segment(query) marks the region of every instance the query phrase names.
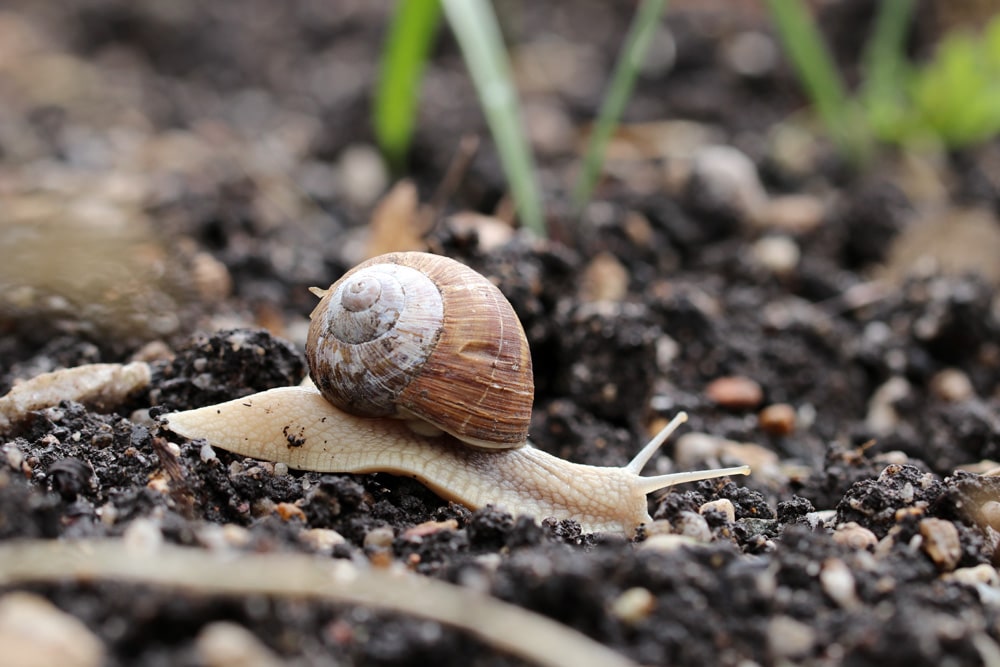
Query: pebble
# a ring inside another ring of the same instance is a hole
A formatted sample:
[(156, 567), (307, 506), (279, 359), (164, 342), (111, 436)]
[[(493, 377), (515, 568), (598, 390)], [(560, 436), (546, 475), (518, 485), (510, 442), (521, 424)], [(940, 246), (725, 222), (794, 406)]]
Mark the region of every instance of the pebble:
[(786, 436), (794, 432), (796, 425), (796, 412), (793, 406), (786, 403), (776, 403), (766, 407), (758, 414), (758, 422), (761, 429), (769, 434), (777, 436)]
[(773, 655), (780, 658), (792, 658), (804, 656), (811, 651), (816, 641), (816, 637), (812, 628), (805, 624), (788, 616), (780, 615), (775, 617), (769, 622), (767, 634), (769, 646)]
[(274, 510), (283, 521), (299, 520), (303, 522), (307, 521), (306, 515), (301, 508), (293, 503), (281, 502), (276, 505)]
[(955, 581), (964, 584), (972, 586), (976, 586), (980, 584), (985, 584), (994, 587), (1000, 587), (1000, 573), (998, 573), (996, 568), (986, 563), (984, 563), (971, 567), (958, 568), (951, 572), (942, 575), (943, 579)]
[(841, 607), (847, 609), (857, 606), (860, 602), (856, 593), (855, 580), (848, 566), (840, 559), (831, 558), (824, 562), (819, 575), (819, 579), (825, 593)]
[(427, 521), (407, 529), (402, 533), (402, 537), (406, 539), (417, 539), (444, 531), (456, 531), (458, 528), (458, 522), (454, 519), (450, 519), (443, 521)]
[(722, 445), (722, 439), (705, 433), (697, 432), (690, 432), (682, 435), (677, 439), (674, 451), (674, 459), (677, 465), (682, 468), (689, 468), (701, 462), (716, 459), (719, 455)]
[(593, 257), (584, 270), (579, 287), (579, 296), (581, 301), (589, 303), (598, 302), (621, 302), (627, 294), (629, 281), (629, 274), (624, 265), (612, 254), (608, 252), (600, 252)]
[(388, 186), (389, 176), (386, 166), (379, 153), (372, 145), (354, 145), (346, 148), (340, 155), (337, 166), (337, 172), (345, 198), (353, 205), (363, 208), (371, 207)]
[(779, 276), (791, 274), (798, 265), (801, 258), (801, 251), (797, 243), (787, 235), (768, 235), (754, 242), (751, 249), (751, 255), (757, 264), (772, 274)]
[(707, 522), (703, 516), (694, 512), (689, 511), (685, 511), (680, 513), (677, 519), (672, 522), (673, 529), (679, 535), (690, 537), (700, 542), (709, 542), (712, 538), (712, 534)]
[(198, 635), (195, 641), (195, 651), (197, 662), (205, 667), (278, 667), (285, 663), (248, 630), (242, 626), (235, 623), (224, 621), (218, 621), (205, 626)]
[(968, 375), (958, 368), (947, 368), (940, 371), (931, 378), (930, 387), (933, 393), (942, 400), (949, 402), (959, 402), (971, 398), (976, 394)]
[(703, 503), (699, 508), (699, 512), (702, 516), (708, 512), (714, 511), (723, 513), (729, 523), (734, 523), (736, 519), (735, 512), (735, 508), (731, 500), (723, 498)]
[(701, 196), (721, 207), (729, 208), (743, 219), (751, 219), (767, 200), (767, 195), (759, 178), (756, 166), (747, 155), (735, 148), (723, 145), (710, 145), (697, 150), (693, 157), (691, 178), (692, 186), (701, 191)]
[(658, 551), (666, 553), (674, 551), (682, 547), (689, 546), (696, 546), (700, 544), (698, 540), (688, 536), (675, 534), (669, 534), (661, 533), (648, 538), (639, 545), (639, 549), (644, 550)]
[(363, 542), (363, 546), (367, 548), (390, 548), (394, 539), (394, 534), (392, 528), (387, 526), (382, 526), (371, 530), (366, 533)]
[(837, 543), (858, 550), (870, 550), (874, 549), (878, 542), (876, 535), (868, 529), (861, 526), (855, 522), (848, 522), (837, 527), (833, 534), (833, 540)]
[(911, 385), (906, 379), (897, 376), (889, 379), (875, 390), (869, 402), (866, 423), (867, 427), (877, 436), (885, 436), (891, 434), (896, 428), (900, 420), (899, 415), (893, 404), (908, 396), (911, 391)]
[(155, 553), (163, 543), (164, 539), (160, 527), (156, 521), (144, 517), (131, 522), (123, 533), (123, 540), (127, 548), (136, 555), (143, 554), (147, 555)]
[(950, 521), (934, 518), (925, 518), (920, 523), (920, 534), (924, 538), (921, 547), (924, 551), (939, 568), (944, 571), (952, 571), (961, 559), (962, 551), (959, 535), (957, 527)]
[(996, 530), (1000, 530), (1000, 502), (994, 500), (990, 500), (983, 503), (979, 509), (979, 515), (984, 523)]
[(301, 542), (311, 547), (314, 551), (329, 555), (335, 547), (346, 542), (345, 538), (335, 530), (322, 528), (314, 528), (303, 531), (298, 537)]
[(59, 609), (47, 600), (33, 593), (11, 592), (0, 597), (0, 645), (3, 653), (2, 664), (14, 667), (48, 667), (53, 664), (65, 667), (98, 667), (104, 663), (105, 651), (103, 643), (81, 621)]
[(814, 230), (821, 224), (826, 213), (825, 207), (821, 200), (813, 196), (800, 194), (796, 195), (785, 195), (773, 197), (758, 209), (754, 221), (759, 227), (795, 234), (802, 234)]
[(625, 623), (634, 624), (648, 617), (655, 607), (656, 603), (655, 597), (648, 589), (641, 587), (633, 587), (622, 592), (614, 601), (611, 606), (611, 613)]
[(217, 460), (216, 454), (214, 450), (210, 444), (206, 442), (201, 448), (199, 453), (201, 461), (206, 463), (210, 461)]
[(736, 410), (757, 408), (763, 400), (763, 390), (757, 382), (744, 376), (728, 376), (718, 378), (709, 383), (705, 390), (706, 396), (721, 407)]

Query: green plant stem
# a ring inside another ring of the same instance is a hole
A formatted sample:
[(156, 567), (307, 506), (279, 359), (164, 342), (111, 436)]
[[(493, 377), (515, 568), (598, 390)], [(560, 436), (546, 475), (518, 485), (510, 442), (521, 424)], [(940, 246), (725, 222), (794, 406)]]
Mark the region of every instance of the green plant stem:
[(608, 141), (616, 128), (625, 106), (631, 95), (637, 75), (663, 12), (667, 4), (666, 0), (643, 0), (635, 13), (627, 36), (617, 61), (610, 85), (602, 103), (598, 118), (589, 138), (581, 170), (572, 197), (574, 209), (578, 215), (589, 201), (602, 166)]
[(867, 163), (870, 156), (871, 143), (867, 126), (846, 94), (844, 84), (838, 73), (832, 56), (825, 46), (821, 33), (805, 4), (799, 0), (768, 0), (768, 6), (774, 19), (783, 45), (830, 135), (842, 152), (856, 167)]
[(535, 178), (536, 170), (520, 118), (518, 102), (496, 16), (487, 0), (441, 0), (446, 17), (457, 39), (475, 86), (515, 200), (522, 224), (540, 236), (546, 235), (540, 192)]
[(402, 167), (411, 143), (417, 112), (420, 83), (440, 18), (441, 10), (439, 0), (399, 0), (382, 52), (379, 79), (375, 95), (373, 120), (376, 139), (383, 153), (396, 170)]
[(902, 88), (901, 74), (905, 65), (903, 50), (906, 33), (914, 6), (913, 0), (881, 0), (874, 30), (865, 53), (865, 66), (866, 94), (884, 95), (889, 94), (896, 95)]

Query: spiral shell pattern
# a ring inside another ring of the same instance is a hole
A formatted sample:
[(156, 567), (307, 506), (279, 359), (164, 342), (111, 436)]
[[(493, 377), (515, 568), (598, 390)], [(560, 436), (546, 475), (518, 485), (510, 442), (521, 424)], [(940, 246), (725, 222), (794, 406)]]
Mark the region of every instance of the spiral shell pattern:
[(526, 442), (533, 398), (532, 366), (526, 337), (513, 309), (499, 290), (483, 276), (453, 260), (423, 252), (385, 254), (360, 264), (332, 285), (312, 314), (306, 353), (312, 378), (323, 395), (337, 407), (359, 416), (419, 419), (478, 447), (510, 448)]

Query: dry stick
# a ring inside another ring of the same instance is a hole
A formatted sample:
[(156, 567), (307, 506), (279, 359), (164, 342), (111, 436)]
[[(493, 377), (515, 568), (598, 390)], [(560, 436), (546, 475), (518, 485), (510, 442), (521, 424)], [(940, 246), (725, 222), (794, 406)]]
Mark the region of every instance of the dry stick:
[(111, 539), (64, 542), (41, 540), (12, 541), (0, 545), (0, 585), (46, 582), (109, 580), (167, 587), (204, 595), (267, 595), (286, 598), (303, 598), (366, 606), (422, 617), (465, 630), (495, 648), (540, 665), (555, 667), (598, 665), (610, 667), (636, 667), (636, 663), (576, 631), (543, 616), (458, 586), (414, 575), (359, 568), (345, 561), (334, 561), (298, 554), (239, 554), (168, 545), (146, 550), (129, 547), (124, 541)]

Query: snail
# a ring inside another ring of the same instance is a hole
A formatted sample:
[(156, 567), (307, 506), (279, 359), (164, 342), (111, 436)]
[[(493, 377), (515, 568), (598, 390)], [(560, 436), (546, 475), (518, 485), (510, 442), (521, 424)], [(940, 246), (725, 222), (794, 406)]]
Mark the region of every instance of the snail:
[(322, 299), (312, 314), (306, 352), (313, 387), (281, 387), (217, 405), (164, 415), (165, 426), (182, 437), (197, 439), (241, 455), (287, 464), (290, 468), (322, 472), (355, 473), (383, 472), (415, 478), (440, 496), (475, 509), (490, 503), (514, 514), (577, 520), (586, 532), (618, 532), (631, 535), (639, 525), (650, 522), (646, 494), (676, 484), (750, 472), (749, 466), (641, 477), (640, 470), (687, 415), (679, 414), (623, 468), (601, 467), (571, 463), (535, 448), (527, 439), (534, 391), (531, 362), (526, 336), (512, 307), (497, 287), (475, 271), (449, 258), (416, 252), (383, 254), (356, 266), (326, 290), (312, 289)]

